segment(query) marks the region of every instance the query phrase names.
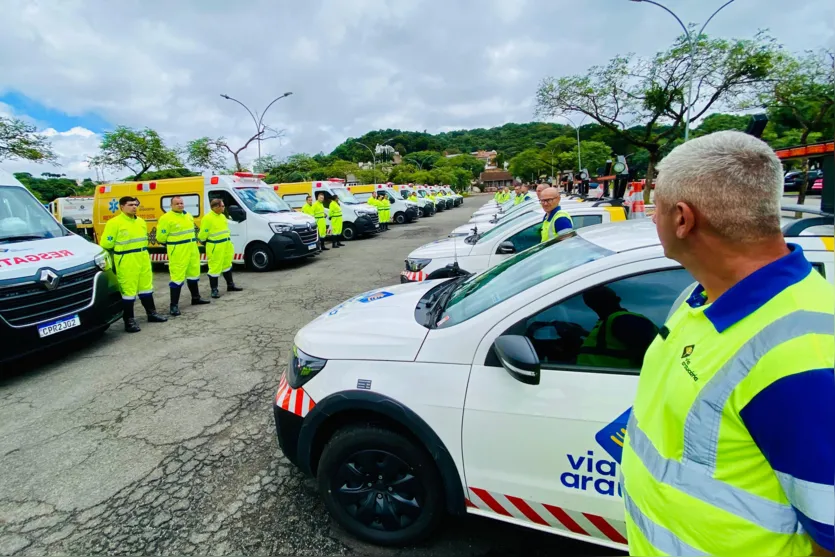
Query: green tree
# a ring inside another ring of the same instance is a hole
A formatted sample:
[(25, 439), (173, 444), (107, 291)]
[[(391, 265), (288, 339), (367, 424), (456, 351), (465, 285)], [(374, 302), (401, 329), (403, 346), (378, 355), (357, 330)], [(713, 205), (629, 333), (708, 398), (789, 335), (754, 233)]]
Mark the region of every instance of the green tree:
[[(590, 174), (594, 175), (599, 167), (604, 166), (607, 160), (612, 159), (612, 149), (605, 143), (597, 141), (581, 141), (581, 157), (583, 167), (588, 169)], [(575, 141), (572, 150), (563, 152), (558, 157), (558, 162), (560, 170), (573, 170), (577, 171), (582, 170), (577, 168), (578, 161), (577, 152), (577, 146)]]
[(410, 154), (404, 160), (418, 167), (419, 170), (428, 170), (433, 166), (443, 157), (440, 152), (434, 151), (419, 151)]
[(90, 165), (130, 170), (136, 179), (141, 179), (150, 168), (163, 169), (182, 166), (176, 150), (172, 148), (167, 147), (157, 132), (149, 128), (138, 130), (123, 126), (118, 126), (114, 131), (105, 133), (99, 147), (101, 153), (88, 159)]
[(271, 154), (267, 154), (255, 159), (253, 163), (253, 171), (257, 173), (267, 173), (273, 168), (280, 164), (280, 159), (276, 156)]
[(527, 149), (511, 159), (509, 165), (509, 170), (512, 175), (524, 181), (530, 181), (534, 180), (540, 176), (542, 172), (548, 168), (548, 164), (544, 161), (540, 150), (532, 148)]
[(469, 154), (461, 154), (451, 158), (441, 157), (436, 160), (434, 164), (435, 168), (462, 168), (469, 172), (471, 178), (477, 178), (484, 170), (485, 166), (484, 162)]
[(52, 149), (49, 139), (38, 132), (36, 127), (19, 119), (0, 116), (0, 161), (7, 159), (21, 159), (39, 162), (49, 162), (55, 164), (56, 156)]
[(43, 178), (33, 177), (30, 173), (20, 172), (13, 175), (41, 201), (45, 203), (50, 202), (59, 197), (65, 197), (86, 194), (90, 188), (86, 186), (77, 184), (75, 180), (63, 177), (54, 178), (54, 177)]
[[(681, 136), (688, 107), (687, 85), (691, 75), (694, 80), (691, 121), (697, 120), (718, 104), (737, 104), (754, 94), (754, 88), (768, 78), (776, 62), (778, 48), (772, 39), (761, 33), (750, 39), (740, 40), (712, 39), (704, 35), (696, 37), (697, 53), (691, 64), (689, 43), (682, 34), (669, 49), (649, 59), (637, 58), (633, 55), (617, 56), (605, 66), (594, 66), (584, 75), (543, 79), (537, 91), (537, 113), (546, 118), (569, 112), (583, 113), (633, 146), (645, 148), (650, 154), (646, 180), (652, 182), (655, 166), (660, 159), (663, 149)], [(645, 189), (645, 201), (649, 201), (650, 188)]]

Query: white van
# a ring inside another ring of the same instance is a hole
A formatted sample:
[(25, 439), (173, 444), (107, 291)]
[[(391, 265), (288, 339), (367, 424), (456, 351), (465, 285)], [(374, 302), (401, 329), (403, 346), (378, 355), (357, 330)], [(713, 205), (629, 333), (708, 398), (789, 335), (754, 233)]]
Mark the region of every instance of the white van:
[(409, 198), (414, 193), (417, 197), (417, 204), (420, 211), (420, 217), (427, 217), (434, 216), (436, 212), (434, 203), (430, 199), (422, 197), (418, 194), (418, 190), (412, 186), (405, 185), (398, 186), (401, 198), (405, 200)]
[(419, 219), (421, 211), (418, 204), (404, 199), (393, 187), (387, 184), (376, 184), (365, 186), (361, 185), (347, 187), (357, 199), (366, 202), (370, 199), (372, 195), (376, 197), (381, 192), (385, 194), (390, 204), (390, 208), (391, 222), (398, 224), (404, 224), (413, 222)]
[(45, 207), (10, 173), (0, 170), (0, 362), (45, 349), (56, 344), (73, 340), (83, 335), (102, 331), (122, 317), (122, 304), (117, 282), (109, 257), (103, 249), (69, 230), (75, 225), (72, 219), (67, 219), (67, 227), (59, 224)]
[(148, 224), (149, 253), (153, 262), (167, 262), (167, 249), (156, 241), (156, 229), (159, 218), (170, 209), (171, 200), (178, 195), (183, 198), (186, 211), (193, 216), (198, 227), (203, 216), (210, 211), (210, 201), (217, 198), (224, 202), (234, 249), (233, 264), (246, 264), (255, 271), (267, 271), (273, 269), (278, 262), (313, 256), (319, 252), (319, 239), (314, 218), (305, 214), (294, 212), (276, 193), (274, 189), (263, 182), (263, 175), (244, 172), (238, 172), (231, 175), (212, 175), (167, 179), (113, 183), (98, 186), (95, 193), (94, 221), (99, 238), (108, 220), (119, 213), (118, 198), (130, 195), (139, 199), (140, 205), (137, 215)]
[[(325, 194), (324, 206), (328, 207), (332, 199), (338, 198), (343, 216), (343, 238), (347, 241), (351, 241), (363, 236), (370, 236), (378, 233), (380, 229), (379, 220), (377, 209), (361, 201), (346, 187), (342, 181), (317, 181), (315, 182), (291, 183), (277, 184), (273, 186), (284, 201), (288, 203), (294, 210), (300, 210), (304, 204), (307, 195), (312, 195), (315, 202), (319, 193)], [(330, 228), (330, 221), (328, 217), (328, 228)]]

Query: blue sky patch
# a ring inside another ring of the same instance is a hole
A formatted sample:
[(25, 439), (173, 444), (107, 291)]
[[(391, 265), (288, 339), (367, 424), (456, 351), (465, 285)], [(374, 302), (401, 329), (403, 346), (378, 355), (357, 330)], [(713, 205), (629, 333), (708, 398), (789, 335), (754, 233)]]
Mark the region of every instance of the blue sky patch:
[(66, 113), (46, 106), (33, 99), (15, 91), (9, 91), (0, 95), (0, 102), (9, 105), (16, 114), (28, 116), (44, 126), (53, 128), (59, 131), (66, 131), (74, 127), (82, 127), (98, 133), (114, 128), (111, 124), (96, 114), (86, 113), (75, 116)]

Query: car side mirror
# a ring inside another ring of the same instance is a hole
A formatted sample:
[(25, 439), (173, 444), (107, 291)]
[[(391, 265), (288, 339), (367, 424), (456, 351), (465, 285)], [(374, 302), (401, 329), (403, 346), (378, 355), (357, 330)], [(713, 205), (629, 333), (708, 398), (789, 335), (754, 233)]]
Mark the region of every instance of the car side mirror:
[(497, 250), (497, 254), (512, 254), (516, 252), (515, 246), (512, 242), (508, 240), (500, 243)]
[(78, 230), (76, 220), (70, 217), (63, 217), (61, 223), (66, 229), (73, 233), (77, 234)]
[(247, 217), (245, 211), (241, 207), (236, 205), (228, 206), (228, 212), (229, 216), (233, 221), (237, 222), (241, 222), (245, 221)]
[(515, 379), (525, 384), (536, 385), (540, 383), (541, 371), (539, 358), (531, 342), (526, 336), (516, 335), (504, 335), (499, 337), (494, 341), (493, 348), (500, 362), (507, 372)]

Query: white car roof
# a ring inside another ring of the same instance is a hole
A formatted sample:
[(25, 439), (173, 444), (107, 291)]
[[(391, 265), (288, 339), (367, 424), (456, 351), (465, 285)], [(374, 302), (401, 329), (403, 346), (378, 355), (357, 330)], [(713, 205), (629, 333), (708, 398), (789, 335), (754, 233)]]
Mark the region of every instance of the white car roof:
[[(660, 245), (656, 227), (650, 218), (641, 218), (632, 220), (596, 225), (578, 229), (577, 234), (583, 238), (605, 249), (618, 253), (643, 248)], [(831, 235), (814, 235), (815, 228), (808, 229), (812, 234), (788, 237), (787, 241), (798, 244), (806, 251), (832, 251), (831, 245)]]
[(7, 186), (13, 186), (24, 187), (22, 183), (11, 173), (0, 168), (0, 185)]

